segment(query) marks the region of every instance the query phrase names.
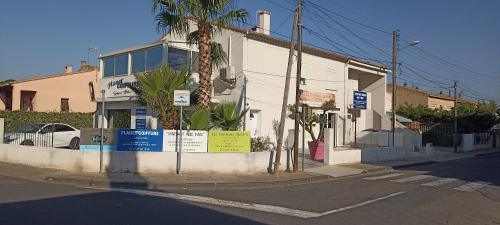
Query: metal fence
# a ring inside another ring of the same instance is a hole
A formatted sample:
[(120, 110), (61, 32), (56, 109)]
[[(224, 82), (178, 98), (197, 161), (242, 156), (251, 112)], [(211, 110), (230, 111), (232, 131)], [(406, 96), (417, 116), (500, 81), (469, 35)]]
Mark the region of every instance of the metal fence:
[(432, 124), (420, 124), (418, 131), (422, 133), (422, 144), (431, 143), (436, 146), (450, 147), (453, 146), (453, 142), (454, 128), (453, 124), (449, 123), (436, 123)]
[(42, 133), (44, 134), (36, 133), (10, 133), (4, 136), (3, 144), (25, 145), (29, 146), (48, 147), (53, 147), (54, 145), (54, 134), (53, 132), (50, 132), (46, 133)]

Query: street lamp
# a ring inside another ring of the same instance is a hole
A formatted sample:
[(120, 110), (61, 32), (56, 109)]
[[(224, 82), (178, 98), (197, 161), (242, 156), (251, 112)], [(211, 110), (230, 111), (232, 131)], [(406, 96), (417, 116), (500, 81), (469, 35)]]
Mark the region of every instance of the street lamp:
[(391, 126), (392, 138), (392, 146), (396, 145), (395, 144), (395, 138), (396, 116), (396, 101), (397, 79), (397, 64), (398, 66), (397, 58), (399, 51), (401, 51), (406, 48), (411, 46), (415, 46), (420, 43), (422, 42), (417, 40), (416, 40), (400, 49), (397, 48), (397, 44), (398, 38), (399, 36), (398, 31), (394, 31), (393, 34), (392, 65), (392, 110), (391, 108), (392, 116)]

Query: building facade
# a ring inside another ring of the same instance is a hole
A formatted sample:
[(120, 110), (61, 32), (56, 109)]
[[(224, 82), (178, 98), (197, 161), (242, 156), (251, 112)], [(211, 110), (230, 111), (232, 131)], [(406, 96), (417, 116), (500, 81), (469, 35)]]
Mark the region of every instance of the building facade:
[[(227, 63), (220, 68), (213, 68), (213, 102), (236, 101), (240, 109), (249, 108), (243, 124), (243, 129), (251, 132), (253, 137), (264, 136), (276, 141), (274, 128), (280, 117), (290, 42), (273, 37), (269, 33), (269, 13), (260, 13), (261, 28), (247, 30), (236, 27), (227, 27), (214, 37), (214, 41), (221, 43), (228, 56)], [(319, 108), (323, 102), (331, 99), (335, 100), (337, 109), (328, 113), (329, 126), (336, 129), (336, 140), (338, 145), (346, 145), (353, 141), (354, 134), (354, 124), (352, 107), (354, 90), (366, 92), (368, 97), (367, 109), (361, 111), (356, 121), (358, 130), (369, 129), (381, 129), (390, 127), (390, 120), (386, 115), (385, 92), (387, 68), (367, 62), (310, 46), (303, 46), (301, 90), (301, 102), (310, 105), (315, 111), (320, 112)], [(117, 115), (128, 120), (123, 126), (136, 129), (137, 117), (146, 118), (148, 128), (159, 128), (155, 113), (148, 110), (144, 115), (144, 107), (136, 105), (134, 94), (125, 84), (136, 84), (134, 74), (151, 70), (162, 64), (167, 64), (175, 68), (188, 64), (193, 70), (194, 83), (192, 88), (196, 88), (198, 61), (197, 47), (185, 44), (184, 36), (168, 33), (162, 39), (152, 43), (109, 53), (101, 56), (101, 90), (105, 90), (105, 116), (100, 115), (100, 109), (96, 113), (95, 126), (99, 127), (102, 118), (106, 127), (115, 127)], [(295, 104), (295, 62), (292, 73), (288, 104)], [(289, 140), (293, 138), (289, 129), (293, 129), (293, 120), (286, 119), (285, 137)]]
[[(415, 87), (410, 87), (397, 85), (396, 106), (397, 108), (402, 105), (406, 104), (411, 105), (421, 105), (426, 106), (432, 109), (438, 109), (451, 110), (454, 105), (454, 96), (442, 94), (443, 93), (434, 93), (425, 91)], [(387, 94), (388, 104), (387, 106), (389, 110), (392, 108), (391, 102), (392, 90), (392, 85), (388, 84), (387, 87)], [(458, 98), (457, 101), (459, 103), (475, 105), (476, 103), (472, 101), (462, 98)]]
[(87, 65), (85, 61), (81, 61), (81, 67), (78, 71), (74, 71), (70, 65), (66, 66), (64, 73), (37, 77), (23, 80), (11, 81), (0, 85), (0, 110), (25, 110), (41, 112), (59, 112), (63, 111), (78, 112), (94, 112), (96, 108), (95, 98), (93, 100), (94, 92), (94, 86), (96, 90), (98, 86), (98, 69), (94, 67)]

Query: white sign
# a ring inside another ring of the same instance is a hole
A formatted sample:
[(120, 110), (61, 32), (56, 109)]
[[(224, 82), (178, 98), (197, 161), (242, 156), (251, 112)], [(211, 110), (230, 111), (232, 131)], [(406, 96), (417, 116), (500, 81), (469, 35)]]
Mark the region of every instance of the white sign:
[[(190, 130), (183, 130), (182, 133), (182, 152), (207, 152), (208, 138), (208, 131)], [(176, 139), (178, 139), (181, 131), (171, 130), (164, 130), (163, 141), (163, 151), (171, 152), (175, 152), (178, 148), (176, 148)]]
[(100, 83), (100, 88), (101, 90), (105, 90), (105, 94), (106, 98), (128, 97), (132, 97), (137, 95), (128, 87), (131, 86), (137, 87), (138, 83), (134, 75), (130, 75), (128, 76), (124, 76), (107, 78), (103, 78)]
[(174, 106), (189, 106), (190, 104), (190, 94), (189, 90), (174, 90)]

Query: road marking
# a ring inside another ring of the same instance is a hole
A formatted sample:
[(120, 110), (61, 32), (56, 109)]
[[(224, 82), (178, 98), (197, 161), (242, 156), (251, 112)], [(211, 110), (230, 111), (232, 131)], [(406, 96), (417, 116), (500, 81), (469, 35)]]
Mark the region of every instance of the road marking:
[(456, 178), (443, 178), (430, 182), (422, 184), (420, 185), (424, 186), (433, 187), (437, 187), (453, 182), (457, 180)]
[(374, 199), (363, 202), (349, 206), (336, 209), (321, 213), (322, 216), (326, 215), (340, 212), (352, 209), (370, 204), (387, 199), (393, 197), (406, 193), (406, 191), (400, 191), (402, 192), (398, 192), (394, 193), (384, 196)]
[(378, 180), (382, 179), (391, 178), (403, 175), (403, 173), (390, 173), (392, 174), (381, 175), (383, 176), (368, 177), (362, 178), (365, 180)]
[(411, 182), (427, 179), (433, 177), (429, 175), (418, 175), (416, 176), (415, 176), (404, 178), (399, 179), (395, 180), (391, 180), (392, 182), (403, 183)]
[(208, 197), (190, 195), (171, 193), (166, 193), (142, 190), (114, 188), (81, 187), (81, 188), (120, 192), (160, 197), (206, 204), (244, 209), (264, 212), (296, 217), (305, 218), (314, 218), (336, 213), (360, 207), (390, 198), (406, 193), (406, 191), (397, 192), (377, 198), (352, 205), (320, 213), (277, 206), (260, 204), (249, 203), (234, 201), (224, 200)]
[(469, 182), (461, 186), (454, 188), (454, 189), (459, 191), (470, 192), (478, 190), (482, 188), (491, 184), (491, 183), (479, 181), (480, 182)]

